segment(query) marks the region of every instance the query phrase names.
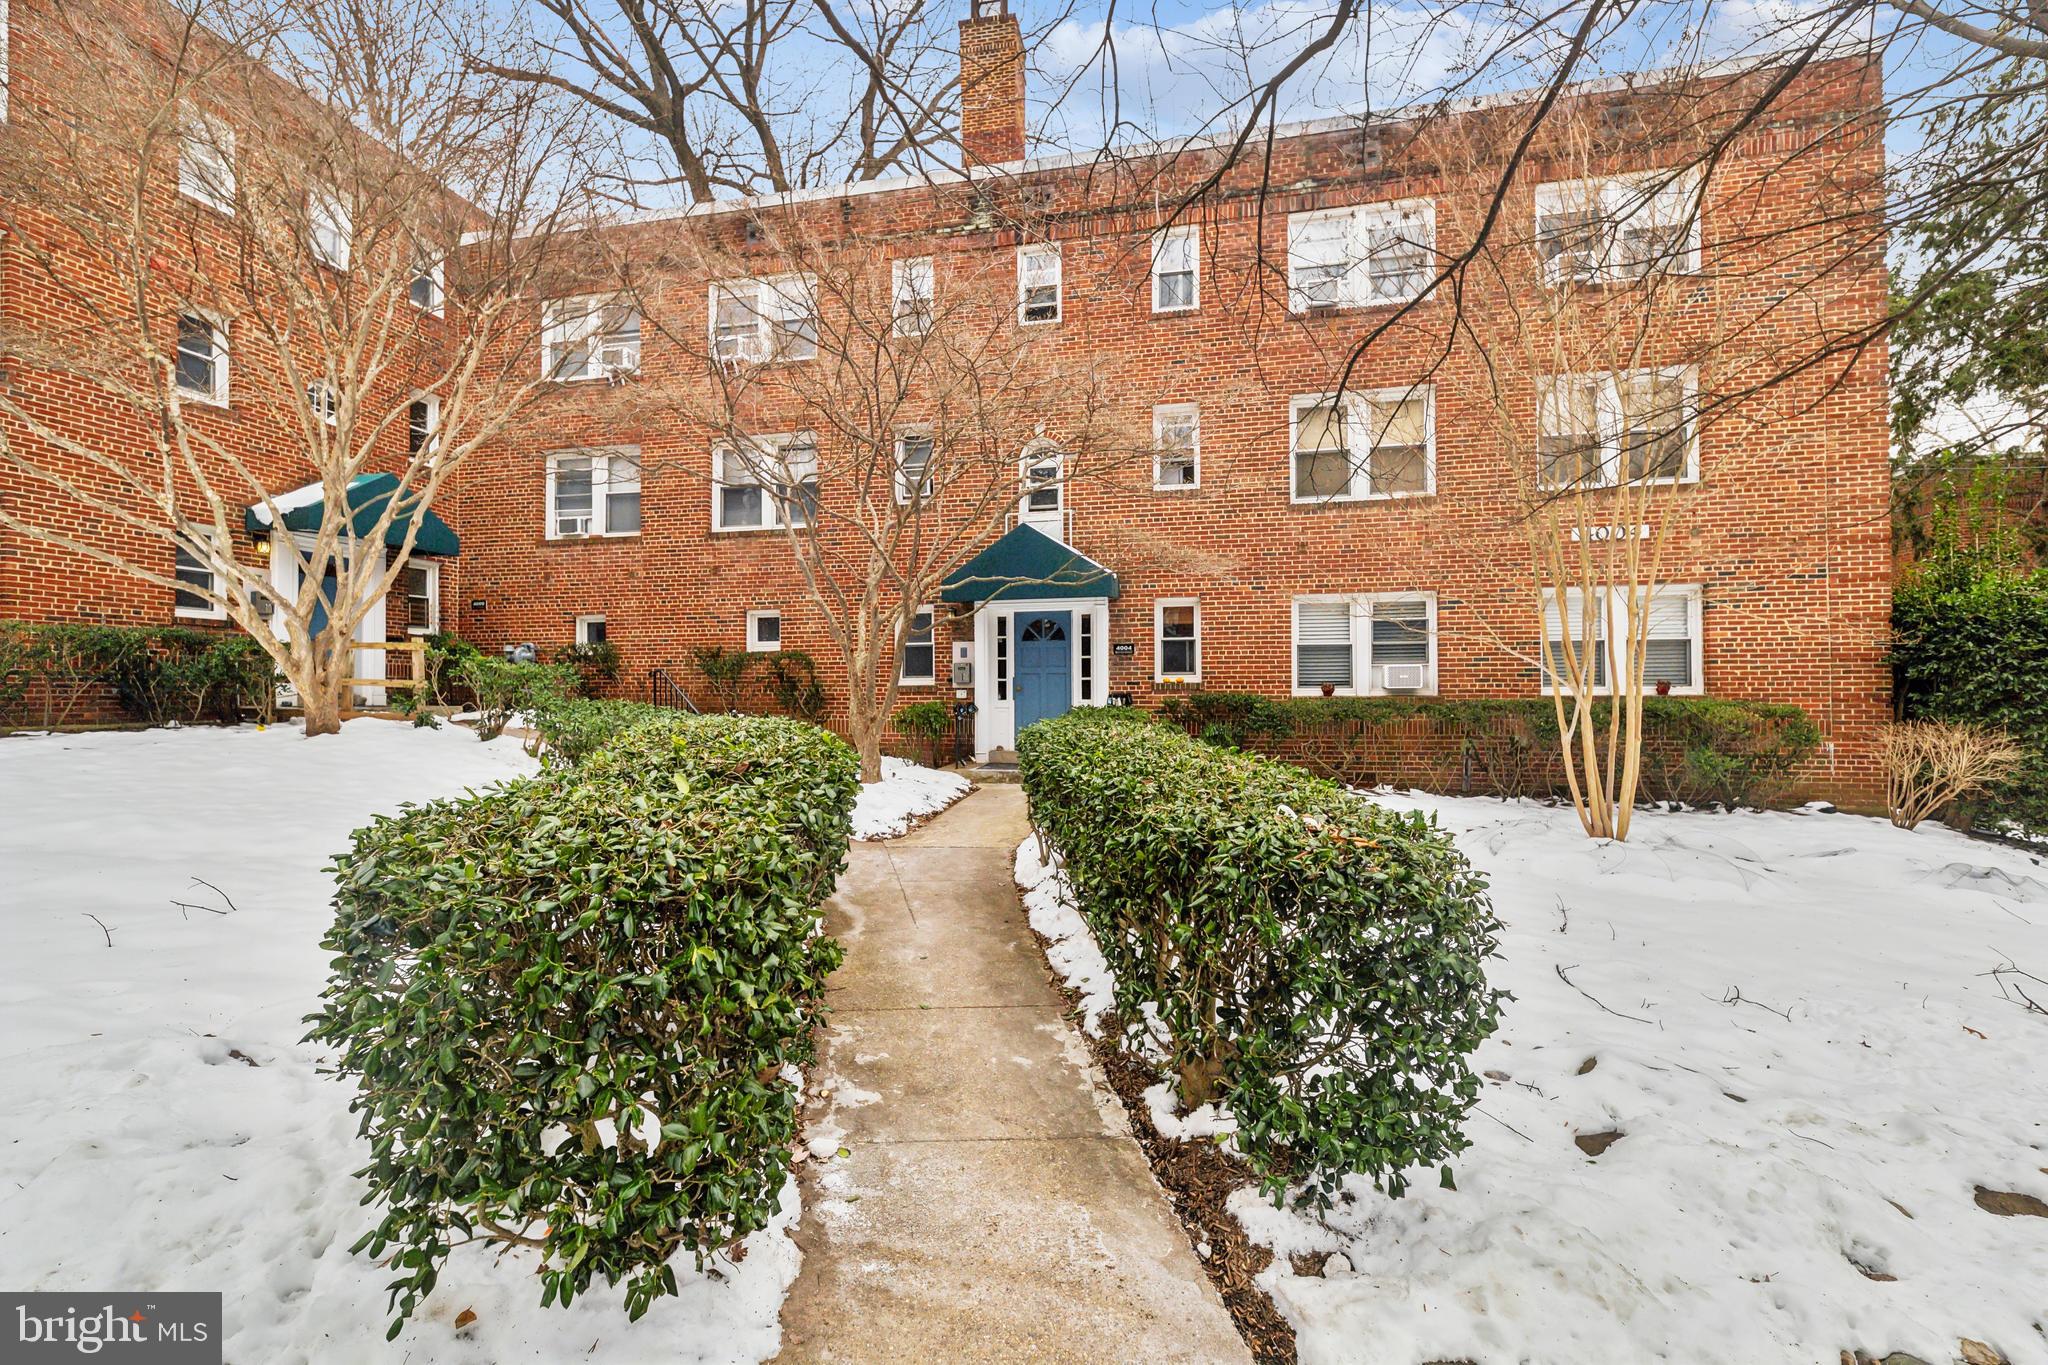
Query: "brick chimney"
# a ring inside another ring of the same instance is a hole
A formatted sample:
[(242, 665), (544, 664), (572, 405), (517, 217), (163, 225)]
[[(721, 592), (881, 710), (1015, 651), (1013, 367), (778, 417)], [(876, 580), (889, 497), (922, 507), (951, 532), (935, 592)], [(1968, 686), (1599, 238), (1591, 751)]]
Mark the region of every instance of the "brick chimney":
[(1019, 20), (1009, 11), (1008, 0), (972, 0), (971, 16), (959, 24), (961, 99), (961, 141), (967, 166), (989, 165), (1022, 160), (1025, 149), (1025, 96), (1024, 55)]

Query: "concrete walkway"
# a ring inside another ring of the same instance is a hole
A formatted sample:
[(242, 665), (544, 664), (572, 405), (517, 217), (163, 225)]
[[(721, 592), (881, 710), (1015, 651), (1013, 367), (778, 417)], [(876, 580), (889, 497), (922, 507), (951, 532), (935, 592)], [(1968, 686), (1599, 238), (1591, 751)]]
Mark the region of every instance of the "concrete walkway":
[(1098, 1083), (1086, 1046), (1067, 1024), (1020, 906), (1013, 881), (1013, 850), (1026, 833), (1021, 789), (993, 785), (969, 796), (920, 830), (889, 843), (853, 845), (850, 866), (829, 906), (829, 926), (848, 953), (827, 994), (832, 1013), (806, 1133), (816, 1159), (803, 1164), (802, 1271), (782, 1311), (784, 1362), (985, 1361), (1247, 1361), (1247, 1354), (1107, 1088)]

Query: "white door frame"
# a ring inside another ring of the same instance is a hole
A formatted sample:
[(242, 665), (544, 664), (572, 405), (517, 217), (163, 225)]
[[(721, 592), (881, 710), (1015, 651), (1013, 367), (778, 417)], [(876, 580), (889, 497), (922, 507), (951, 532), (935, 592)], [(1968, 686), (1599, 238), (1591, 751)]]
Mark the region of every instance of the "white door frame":
[[(1013, 598), (1003, 597), (977, 604), (973, 629), (974, 651), (975, 748), (977, 761), (987, 761), (992, 750), (1015, 748), (1014, 668), (1016, 655), (1016, 616), (1043, 612), (1072, 613), (1070, 677), (1072, 707), (1106, 705), (1109, 654), (1107, 597)], [(996, 620), (1005, 619), (1009, 653), (1005, 695), (999, 698), (995, 654)], [(1090, 668), (1083, 668), (1082, 647), (1084, 638), (1091, 642)], [(1085, 616), (1089, 629), (1081, 628)]]
[[(285, 534), (274, 531), (270, 539), (272, 588), (282, 601), (296, 599), (303, 556), (310, 554), (316, 545), (316, 533), (291, 531), (289, 543)], [(357, 643), (378, 644), (387, 642), (387, 607), (366, 610), (352, 637)], [(352, 664), (352, 676), (367, 678), (386, 677), (386, 651), (379, 649), (357, 651)], [(352, 704), (359, 707), (382, 708), (386, 703), (386, 688), (366, 687), (353, 689)], [(340, 553), (345, 560), (351, 561), (358, 548), (352, 535), (341, 539)], [(273, 613), (271, 626), (274, 637), (283, 640), (286, 634), (281, 614)]]

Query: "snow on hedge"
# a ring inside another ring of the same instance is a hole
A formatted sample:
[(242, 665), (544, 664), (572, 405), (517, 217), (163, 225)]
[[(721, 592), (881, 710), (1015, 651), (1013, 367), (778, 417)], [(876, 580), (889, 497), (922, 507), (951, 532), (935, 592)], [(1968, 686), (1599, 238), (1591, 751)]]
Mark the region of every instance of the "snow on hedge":
[(884, 757), (882, 781), (863, 786), (853, 817), (854, 838), (864, 841), (883, 840), (900, 836), (929, 816), (943, 810), (966, 794), (971, 784), (961, 774), (929, 768), (899, 758)]
[[(1423, 1179), (1397, 1201), (1356, 1180), (1325, 1224), (1277, 1211), (1247, 1190), (1232, 1205), (1253, 1235), (1281, 1252), (1261, 1279), (1297, 1328), (1303, 1361), (1395, 1365), (1426, 1361), (1832, 1361), (1843, 1347), (1952, 1361), (1965, 1337), (1994, 1346), (2015, 1363), (2047, 1361), (2048, 1217), (1997, 1216), (1977, 1205), (1978, 1188), (2048, 1197), (2048, 1018), (2003, 995), (1996, 969), (2011, 964), (2048, 978), (2048, 869), (2039, 858), (1928, 826), (1909, 834), (1874, 820), (1827, 813), (1638, 814), (1628, 845), (1584, 840), (1570, 811), (1536, 805), (1377, 794), (1389, 807), (1433, 811), (1484, 872), (1507, 929), (1494, 981), (1515, 996), (1475, 1060), (1489, 1076), (1451, 1192)], [(1320, 1277), (1292, 1273), (1292, 1252), (1336, 1252)], [(2008, 975), (2003, 980), (2048, 1005), (2048, 987)], [(1619, 1133), (1596, 1158), (1574, 1141), (1602, 1134)]]
[[(354, 1089), (318, 1072), (323, 1053), (300, 1043), (328, 968), (317, 943), (332, 919), (325, 864), (369, 814), (533, 770), (517, 743), (364, 719), (310, 742), (292, 727), (171, 730), (0, 740), (0, 1080), (0, 1283), (15, 1289), (219, 1290), (224, 1293), (229, 1360), (355, 1359), (384, 1352), (386, 1272), (348, 1248), (375, 1221), (350, 1173), (368, 1161), (346, 1106)], [(686, 1255), (674, 1266), (681, 1291), (629, 1325), (617, 1290), (597, 1285), (568, 1310), (542, 1309), (531, 1262), (474, 1247), (456, 1251), (435, 1295), (388, 1352), (394, 1361), (735, 1361), (775, 1354), (778, 1309), (799, 1258), (785, 1230), (797, 1210), (793, 1181), (776, 1224), (748, 1240), (745, 1260), (700, 1275)], [(477, 1320), (458, 1333), (453, 1320), (467, 1309)]]

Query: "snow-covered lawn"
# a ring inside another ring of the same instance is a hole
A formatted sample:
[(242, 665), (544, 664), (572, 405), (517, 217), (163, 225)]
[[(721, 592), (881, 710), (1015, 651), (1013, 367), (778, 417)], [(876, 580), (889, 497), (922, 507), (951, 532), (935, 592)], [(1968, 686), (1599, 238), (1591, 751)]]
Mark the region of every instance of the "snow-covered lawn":
[(884, 757), (882, 781), (862, 787), (853, 816), (853, 838), (865, 841), (883, 840), (899, 836), (924, 819), (946, 808), (966, 794), (971, 784), (961, 774), (929, 768), (899, 758)]
[[(1991, 1345), (2016, 1365), (2048, 1360), (2048, 1217), (1999, 1216), (1977, 1205), (1978, 1188), (2048, 1198), (2048, 1017), (2002, 995), (1994, 970), (2010, 964), (2048, 978), (2048, 869), (2039, 858), (1928, 826), (1910, 834), (1870, 819), (1825, 813), (1639, 814), (1628, 845), (1585, 841), (1569, 811), (1521, 803), (1376, 794), (1390, 808), (1433, 812), (1490, 880), (1506, 932), (1492, 979), (1515, 996), (1475, 1063), (1489, 1075), (1449, 1192), (1424, 1175), (1405, 1199), (1389, 1201), (1358, 1180), (1326, 1223), (1278, 1212), (1249, 1191), (1234, 1197), (1233, 1212), (1279, 1254), (1262, 1280), (1297, 1328), (1302, 1360), (1366, 1365), (1428, 1362), (1829, 1362), (1843, 1349), (1909, 1352), (1937, 1365), (1961, 1358), (1961, 1338)], [(1292, 1273), (1294, 1252), (1335, 1252), (1319, 1277)], [(1081, 976), (1100, 972), (1085, 942), (1056, 949)], [(1028, 896), (1037, 923), (1064, 927), (1044, 888)], [(1573, 1139), (1620, 1132), (1596, 1158)], [(1029, 843), (1019, 854), (1019, 879), (1030, 887), (1037, 871)], [(2048, 986), (2007, 978), (2048, 1006)]]
[[(755, 1361), (776, 1351), (778, 1308), (799, 1256), (783, 1230), (796, 1212), (793, 1182), (777, 1225), (751, 1239), (745, 1261), (706, 1278), (683, 1256), (675, 1268), (682, 1291), (629, 1325), (617, 1291), (598, 1284), (569, 1310), (542, 1310), (530, 1262), (458, 1249), (434, 1295), (395, 1345), (384, 1348), (386, 1272), (347, 1250), (373, 1219), (351, 1174), (368, 1160), (346, 1108), (353, 1087), (317, 1072), (323, 1053), (299, 1042), (327, 972), (318, 941), (331, 920), (325, 862), (371, 814), (533, 770), (516, 741), (360, 719), (334, 737), (306, 741), (291, 727), (179, 730), (0, 739), (0, 1094), (0, 1284), (12, 1289), (222, 1290), (230, 1361)], [(466, 1309), (478, 1319), (459, 1334), (452, 1321)]]

